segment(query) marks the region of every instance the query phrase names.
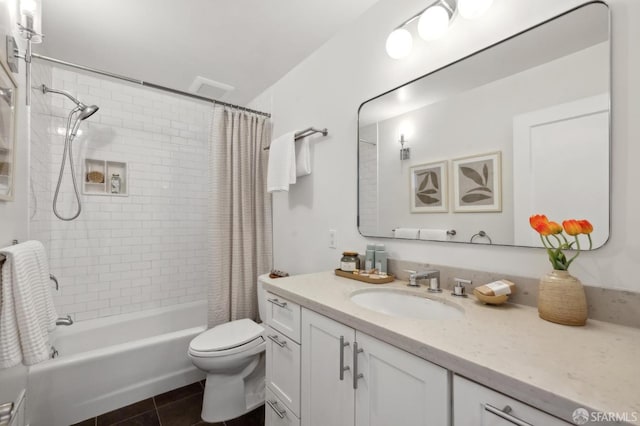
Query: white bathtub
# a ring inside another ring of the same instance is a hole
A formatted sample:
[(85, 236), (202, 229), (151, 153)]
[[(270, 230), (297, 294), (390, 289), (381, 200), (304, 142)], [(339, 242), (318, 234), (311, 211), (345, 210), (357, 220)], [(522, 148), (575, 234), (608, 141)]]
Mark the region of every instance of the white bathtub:
[(27, 392), (27, 416), (31, 426), (65, 426), (199, 380), (205, 378), (204, 374), (193, 366), (187, 354), (189, 341), (206, 329), (206, 302), (194, 302), (186, 304), (76, 323), (68, 327), (60, 327), (54, 332), (52, 343), (59, 353), (58, 357), (29, 368)]

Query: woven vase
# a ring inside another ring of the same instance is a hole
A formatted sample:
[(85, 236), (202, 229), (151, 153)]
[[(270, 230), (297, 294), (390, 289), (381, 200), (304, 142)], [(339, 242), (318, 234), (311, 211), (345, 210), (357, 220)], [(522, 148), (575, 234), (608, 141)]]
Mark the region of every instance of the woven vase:
[(576, 278), (570, 275), (568, 271), (558, 270), (554, 270), (541, 278), (538, 293), (538, 311), (541, 318), (551, 322), (566, 325), (577, 326), (581, 326), (585, 325), (587, 318), (587, 304), (585, 292), (582, 283)]

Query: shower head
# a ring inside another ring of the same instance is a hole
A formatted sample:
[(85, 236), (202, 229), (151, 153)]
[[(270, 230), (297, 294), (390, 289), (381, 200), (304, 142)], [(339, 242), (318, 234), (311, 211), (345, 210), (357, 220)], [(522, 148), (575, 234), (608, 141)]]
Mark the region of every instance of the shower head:
[(80, 103), (79, 107), (81, 107), (82, 108), (78, 117), (80, 121), (81, 120), (84, 120), (88, 118), (94, 114), (99, 110), (99, 107), (95, 105), (88, 106), (81, 103)]
[(55, 93), (60, 94), (66, 97), (75, 103), (80, 110), (79, 120), (84, 120), (92, 115), (98, 111), (99, 107), (95, 105), (88, 106), (83, 103), (66, 91), (54, 89), (50, 88), (43, 84), (41, 87), (41, 89), (44, 94), (49, 93)]

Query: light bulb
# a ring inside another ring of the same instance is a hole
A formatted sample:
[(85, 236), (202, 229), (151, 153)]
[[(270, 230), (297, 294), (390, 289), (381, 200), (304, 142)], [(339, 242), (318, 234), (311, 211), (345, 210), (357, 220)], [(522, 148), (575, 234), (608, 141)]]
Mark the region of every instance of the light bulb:
[(447, 10), (442, 6), (436, 5), (426, 9), (419, 18), (418, 25), (418, 32), (421, 38), (428, 41), (437, 39), (443, 36), (448, 30), (450, 22), (450, 16)]
[(493, 0), (458, 0), (458, 10), (461, 16), (466, 19), (475, 19), (481, 16), (492, 6)]
[(38, 5), (36, 1), (32, 0), (21, 0), (20, 3), (20, 8), (21, 14), (27, 15), (30, 16), (34, 16), (38, 8)]
[(411, 51), (413, 42), (411, 34), (405, 28), (400, 28), (393, 31), (388, 37), (386, 43), (386, 50), (389, 56), (394, 59), (400, 59), (406, 57)]

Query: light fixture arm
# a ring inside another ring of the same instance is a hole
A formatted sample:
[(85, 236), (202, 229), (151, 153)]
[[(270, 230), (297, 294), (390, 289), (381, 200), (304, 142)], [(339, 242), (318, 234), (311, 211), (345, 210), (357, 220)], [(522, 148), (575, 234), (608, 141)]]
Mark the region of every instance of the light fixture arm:
[(399, 29), (404, 27), (420, 17), (427, 9), (436, 5), (442, 5), (449, 14), (452, 20), (457, 10), (457, 0), (438, 0), (431, 3), (427, 6), (406, 20), (395, 28), (393, 29)]

